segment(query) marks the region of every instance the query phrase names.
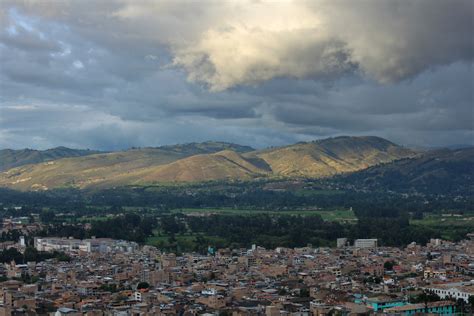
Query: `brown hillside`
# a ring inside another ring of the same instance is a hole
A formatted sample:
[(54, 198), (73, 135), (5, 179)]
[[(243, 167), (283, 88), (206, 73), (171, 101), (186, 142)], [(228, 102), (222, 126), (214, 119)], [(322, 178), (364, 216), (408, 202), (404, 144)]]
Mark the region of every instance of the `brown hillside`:
[(269, 174), (269, 169), (265, 169), (258, 167), (248, 160), (233, 151), (226, 150), (215, 154), (197, 155), (176, 161), (172, 163), (155, 168), (147, 168), (147, 170), (143, 170), (143, 176), (139, 181), (146, 182), (180, 182), (184, 181), (186, 182), (193, 181), (193, 182), (214, 180), (227, 179), (248, 179)]
[(327, 177), (332, 175), (360, 170), (383, 163), (414, 156), (414, 152), (377, 137), (339, 137), (307, 143), (300, 143), (289, 146), (249, 152), (250, 148), (233, 144), (213, 142), (195, 143), (185, 145), (137, 149), (120, 152), (98, 154), (81, 157), (68, 158), (17, 167), (0, 173), (0, 186), (23, 190), (42, 190), (61, 187), (89, 188), (94, 187), (102, 188), (129, 185), (138, 185), (150, 183), (185, 182), (194, 182), (227, 179), (251, 179), (257, 177)]
[(286, 176), (325, 177), (347, 172), (361, 170), (377, 164), (384, 163), (415, 155), (413, 151), (407, 149), (396, 145), (384, 139), (376, 137), (338, 137), (315, 142), (305, 143), (301, 143), (276, 149), (250, 153), (262, 159), (268, 163), (275, 174)]

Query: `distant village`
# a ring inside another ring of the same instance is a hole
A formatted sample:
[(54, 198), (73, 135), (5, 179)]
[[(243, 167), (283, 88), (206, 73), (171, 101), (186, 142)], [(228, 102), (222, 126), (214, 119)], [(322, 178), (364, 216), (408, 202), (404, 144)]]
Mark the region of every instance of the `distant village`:
[[(338, 238), (336, 248), (314, 248), (310, 246), (293, 249), (285, 248), (267, 249), (254, 245), (249, 249), (208, 249), (208, 254), (186, 253), (179, 255), (163, 252), (153, 246), (141, 246), (133, 242), (103, 238), (80, 239), (49, 237), (34, 237), (33, 245), (37, 252), (64, 252), (72, 259), (64, 262), (54, 258), (38, 262), (8, 262), (0, 267), (0, 315), (138, 315), (264, 315), (268, 316), (291, 315), (297, 316), (324, 315), (403, 315), (426, 314), (452, 315), (471, 309), (474, 302), (474, 235), (469, 234), (464, 241), (456, 243), (434, 238), (426, 245), (410, 244), (405, 249), (380, 247), (377, 239), (359, 239), (352, 242), (345, 238)], [(10, 218), (3, 221), (3, 232), (14, 229), (28, 232), (39, 228), (22, 218)], [(19, 240), (0, 243), (0, 249), (15, 249), (23, 253), (27, 247), (24, 236), (20, 236)]]

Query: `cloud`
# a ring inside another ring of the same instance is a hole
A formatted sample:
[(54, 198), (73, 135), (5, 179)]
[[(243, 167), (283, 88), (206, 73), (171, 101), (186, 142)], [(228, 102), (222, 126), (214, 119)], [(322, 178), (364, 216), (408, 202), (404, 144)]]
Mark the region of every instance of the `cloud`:
[(358, 70), (382, 83), (394, 82), (413, 77), (428, 69), (462, 60), (467, 61), (472, 60), (474, 55), (474, 44), (472, 40), (473, 18), (474, 7), (471, 1), (458, 0), (451, 2), (426, 0), (411, 2), (383, 1), (341, 1), (241, 2), (222, 8), (221, 19), (215, 20), (209, 28), (183, 44), (172, 45), (174, 56), (174, 64), (185, 68), (191, 81), (204, 82), (212, 90), (219, 91), (238, 85), (252, 85), (277, 77), (312, 78), (340, 77), (349, 71)]
[(234, 4), (224, 9), (220, 20), (194, 39), (183, 44), (172, 44), (175, 65), (184, 67), (187, 71), (189, 80), (206, 83), (212, 91), (221, 91), (240, 84), (253, 85), (277, 77), (290, 77), (299, 78), (318, 77), (322, 78), (342, 75), (354, 68), (347, 45), (338, 38), (331, 36), (324, 28), (322, 19), (305, 7), (291, 3), (248, 2), (238, 5)]
[(421, 0), (413, 2), (391, 1), (234, 1), (213, 2), (139, 1), (4, 1), (0, 5), (0, 147), (47, 147), (61, 145), (107, 149), (166, 144), (190, 141), (222, 140), (262, 147), (343, 134), (376, 134), (400, 143), (440, 145), (450, 143), (473, 143), (473, 79), (472, 2), (463, 0), (443, 1)]
[(188, 80), (205, 84), (213, 91), (220, 91), (240, 85), (254, 85), (278, 77), (325, 79), (344, 76), (347, 72), (358, 71), (383, 83), (395, 82), (416, 76), (425, 70), (459, 61), (472, 61), (474, 56), (474, 46), (472, 38), (474, 4), (469, 0), (440, 1), (422, 0), (412, 2), (383, 0), (343, 1), (256, 1), (248, 0), (217, 2), (205, 1), (184, 3), (172, 1), (142, 1), (120, 0), (95, 3), (93, 13), (90, 2), (46, 2), (34, 1), (24, 3), (23, 10), (68, 23), (90, 38), (103, 41), (107, 45), (112, 46), (118, 42), (156, 43), (168, 47), (173, 65), (186, 69)]
[(240, 84), (255, 84), (272, 78), (285, 76), (299, 78), (338, 76), (356, 68), (382, 83), (393, 82), (413, 77), (429, 68), (462, 60), (472, 60), (474, 55), (472, 36), (474, 10), (472, 2), (458, 0), (451, 2), (429, 0), (411, 2), (385, 1), (352, 1), (300, 1), (280, 3), (270, 2), (256, 2), (246, 3), (223, 10), (222, 19), (208, 30), (198, 35), (194, 42), (189, 42), (182, 48), (175, 49), (175, 64), (182, 66), (188, 71), (190, 79), (208, 84), (213, 90), (221, 90)]

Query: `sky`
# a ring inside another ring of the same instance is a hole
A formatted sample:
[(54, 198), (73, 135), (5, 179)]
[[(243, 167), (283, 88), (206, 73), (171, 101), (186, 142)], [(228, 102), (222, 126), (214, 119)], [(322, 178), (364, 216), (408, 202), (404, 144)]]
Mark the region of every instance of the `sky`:
[(470, 0), (340, 0), (278, 1), (255, 0), (223, 1), (146, 0), (19, 1), (1, 0), (0, 5), (0, 148), (31, 148), (44, 149), (58, 146), (111, 150), (211, 140), (233, 142), (260, 148), (343, 135), (376, 135), (403, 145), (431, 147), (465, 144), (474, 145), (474, 39), (474, 2)]

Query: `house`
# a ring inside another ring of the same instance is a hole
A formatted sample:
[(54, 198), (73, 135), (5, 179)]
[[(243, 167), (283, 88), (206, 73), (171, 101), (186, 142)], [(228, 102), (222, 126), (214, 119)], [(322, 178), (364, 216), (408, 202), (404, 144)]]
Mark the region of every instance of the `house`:
[(425, 304), (423, 303), (415, 304), (411, 304), (389, 308), (384, 310), (384, 314), (397, 315), (403, 315), (426, 314), (454, 315), (455, 315), (456, 310), (454, 302), (448, 301), (440, 301), (436, 302), (433, 302)]

